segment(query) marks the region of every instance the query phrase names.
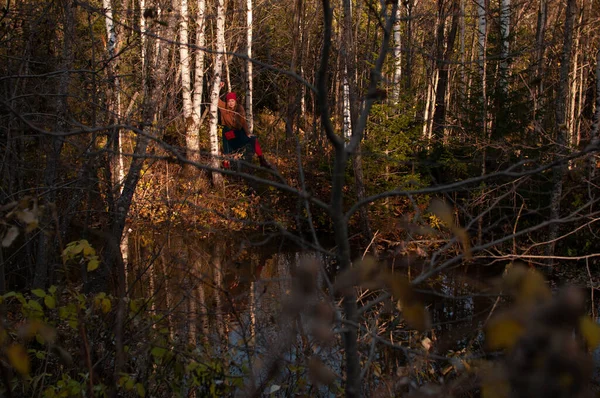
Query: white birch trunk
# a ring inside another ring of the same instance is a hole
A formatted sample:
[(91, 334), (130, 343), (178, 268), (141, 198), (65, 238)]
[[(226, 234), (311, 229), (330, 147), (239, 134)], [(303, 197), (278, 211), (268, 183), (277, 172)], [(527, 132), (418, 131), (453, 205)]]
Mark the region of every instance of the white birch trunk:
[(193, 97), (193, 104), (194, 108), (193, 117), (195, 131), (198, 132), (200, 127), (200, 121), (202, 113), (203, 82), (204, 74), (204, 62), (205, 54), (204, 50), (205, 45), (206, 9), (206, 0), (197, 0), (196, 33), (196, 42), (195, 75)]
[[(215, 75), (211, 92), (210, 117), (210, 126), (209, 131), (210, 147), (212, 158), (212, 168), (219, 168), (219, 160), (220, 150), (219, 146), (220, 136), (218, 129), (218, 105), (220, 86), (222, 75), (223, 61), (225, 44), (224, 31), (224, 0), (217, 0), (216, 46), (216, 51), (214, 69), (214, 75)], [(223, 182), (221, 173), (212, 173), (213, 183), (219, 187)]]
[[(114, 73), (115, 69), (111, 64), (116, 61), (115, 56), (117, 50), (118, 40), (113, 13), (113, 8), (110, 0), (103, 0), (103, 6), (105, 14), (105, 23), (107, 35), (107, 51), (111, 66), (108, 69), (109, 78), (112, 79), (112, 98), (108, 99), (108, 106), (107, 112), (117, 116), (117, 120), (120, 116), (121, 105), (120, 94), (120, 82), (118, 76)], [(122, 193), (125, 176), (125, 163), (124, 148), (125, 132), (120, 129), (117, 133), (117, 157), (113, 163), (115, 170), (112, 172), (115, 177), (115, 185), (118, 189), (119, 194)], [(126, 226), (121, 237), (120, 246), (121, 255), (123, 259), (125, 278), (124, 284), (127, 285), (129, 241), (129, 228)]]
[(569, 92), (570, 100), (568, 108), (568, 116), (566, 122), (568, 130), (568, 142), (572, 148), (577, 147), (578, 143), (577, 122), (580, 112), (577, 108), (581, 109), (580, 95), (582, 87), (583, 70), (586, 63), (582, 62), (580, 67), (580, 57), (583, 57), (583, 53), (580, 50), (580, 46), (582, 31), (583, 17), (585, 9), (585, 1), (581, 10), (580, 11), (573, 48), (573, 62), (571, 87)]
[(439, 71), (435, 66), (428, 84), (426, 101), (424, 114), (423, 137), (430, 140), (432, 138), (433, 128), (433, 112), (435, 107), (436, 89), (438, 83)]
[(394, 42), (393, 52), (394, 58), (393, 87), (392, 94), (394, 103), (398, 103), (400, 95), (401, 72), (402, 68), (401, 37), (401, 19), (402, 1), (398, 0), (398, 7), (396, 13), (396, 20), (394, 24), (394, 32), (393, 30)]
[(247, 0), (247, 55), (248, 58), (247, 63), (247, 73), (246, 80), (247, 84), (246, 91), (246, 115), (249, 132), (247, 133), (253, 134), (253, 65), (251, 61), (252, 56), (253, 32), (253, 9), (252, 0)]
[(486, 0), (476, 0), (476, 4), (478, 19), (478, 30), (477, 35), (478, 39), (479, 61), (480, 68), (483, 69), (483, 64), (485, 61), (485, 54), (487, 31), (487, 15)]
[(103, 0), (103, 6), (105, 14), (105, 22), (107, 34), (107, 50), (111, 59), (114, 58), (117, 41), (116, 30), (114, 22), (112, 9), (111, 0)]
[(192, 160), (197, 160), (199, 148), (199, 139), (193, 117), (194, 109), (192, 100), (191, 81), (191, 59), (189, 49), (189, 23), (188, 0), (180, 0), (180, 5), (179, 48), (182, 92), (182, 109), (185, 122), (185, 135), (187, 155)]
[(344, 68), (343, 85), (342, 89), (343, 91), (343, 103), (342, 107), (343, 123), (343, 136), (348, 142), (352, 136), (352, 125), (350, 103), (350, 87), (348, 79), (348, 72), (346, 67)]
[(142, 10), (140, 14), (140, 36), (141, 54), (141, 58), (142, 70), (145, 70), (145, 65), (146, 59), (145, 61), (146, 37), (146, 20), (144, 16), (144, 11), (146, 8), (146, 0), (140, 0), (140, 9)]

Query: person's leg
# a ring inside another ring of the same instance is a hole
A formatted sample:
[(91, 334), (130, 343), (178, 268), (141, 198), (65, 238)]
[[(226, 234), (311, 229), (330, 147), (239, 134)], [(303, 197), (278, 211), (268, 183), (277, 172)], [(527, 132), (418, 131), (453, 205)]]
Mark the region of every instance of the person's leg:
[(269, 162), (265, 159), (263, 154), (262, 149), (257, 138), (258, 137), (252, 136), (250, 139), (251, 144), (259, 160), (260, 165), (263, 167), (271, 169), (273, 168)]

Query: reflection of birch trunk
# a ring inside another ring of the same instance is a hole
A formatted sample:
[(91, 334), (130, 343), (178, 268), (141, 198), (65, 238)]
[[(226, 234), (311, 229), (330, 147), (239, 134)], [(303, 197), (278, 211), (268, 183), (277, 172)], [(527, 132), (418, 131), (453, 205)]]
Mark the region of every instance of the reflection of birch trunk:
[(215, 254), (212, 259), (214, 268), (214, 282), (215, 290), (214, 288), (215, 296), (215, 320), (216, 320), (218, 336), (222, 343), (225, 339), (225, 330), (223, 318), (223, 307), (221, 299), (221, 295), (223, 291), (223, 273), (221, 257), (221, 249), (218, 244), (215, 248)]
[(164, 306), (163, 311), (166, 315), (165, 318), (167, 326), (171, 340), (175, 339), (174, 338), (174, 331), (172, 321), (172, 306), (171, 293), (167, 263), (167, 259), (165, 253), (162, 253), (160, 256), (161, 272), (163, 276), (164, 280)]
[(196, 292), (198, 300), (198, 304), (199, 308), (198, 310), (202, 331), (202, 342), (207, 344), (209, 336), (209, 323), (207, 307), (205, 289), (205, 285), (206, 283), (203, 275), (199, 280), (196, 286)]
[(252, 343), (256, 344), (256, 313), (257, 309), (256, 294), (255, 289), (256, 291), (256, 282), (252, 280), (250, 287), (250, 296), (249, 300), (250, 304), (250, 334), (252, 341)]
[(197, 260), (193, 262), (193, 269), (189, 271), (188, 279), (190, 282), (186, 289), (188, 304), (188, 341), (191, 346), (195, 346), (197, 342), (198, 330), (197, 331), (198, 317), (197, 285), (201, 283), (197, 276), (201, 269), (201, 262)]

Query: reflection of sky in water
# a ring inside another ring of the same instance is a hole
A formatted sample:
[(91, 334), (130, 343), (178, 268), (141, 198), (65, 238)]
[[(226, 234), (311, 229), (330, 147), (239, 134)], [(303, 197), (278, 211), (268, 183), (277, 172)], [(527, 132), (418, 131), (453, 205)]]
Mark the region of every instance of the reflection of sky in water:
[[(245, 340), (251, 340), (252, 350), (252, 362), (261, 356), (270, 354), (275, 343), (291, 328), (296, 329), (296, 323), (282, 316), (285, 301), (289, 296), (291, 292), (294, 270), (306, 262), (315, 262), (324, 263), (325, 259), (324, 255), (314, 252), (293, 252), (291, 253), (275, 253), (269, 258), (256, 279), (248, 283), (246, 289), (247, 298), (240, 301), (241, 306), (236, 306), (235, 311), (241, 314), (236, 322), (232, 317), (228, 338), (233, 360), (236, 365), (232, 372), (237, 375), (241, 375), (241, 364), (248, 364), (248, 355), (245, 349)], [(337, 373), (342, 373), (340, 368), (343, 358), (337, 347), (325, 348), (311, 341), (312, 353), (321, 359)], [(306, 352), (298, 352), (305, 344), (300, 333), (295, 332), (291, 343), (282, 355), (285, 364), (291, 364), (305, 366), (304, 361), (296, 363), (297, 359), (305, 357)], [(283, 370), (282, 375), (286, 380), (272, 380), (269, 385), (276, 385), (280, 382), (293, 383), (295, 379), (294, 373)], [(310, 319), (303, 313), (300, 318), (301, 326), (310, 339)], [(325, 387), (319, 389), (319, 396), (336, 396)], [(323, 288), (323, 279), (320, 272), (316, 282), (321, 291)], [(286, 393), (283, 388), (273, 396)], [(305, 371), (301, 376), (308, 380), (308, 375)]]

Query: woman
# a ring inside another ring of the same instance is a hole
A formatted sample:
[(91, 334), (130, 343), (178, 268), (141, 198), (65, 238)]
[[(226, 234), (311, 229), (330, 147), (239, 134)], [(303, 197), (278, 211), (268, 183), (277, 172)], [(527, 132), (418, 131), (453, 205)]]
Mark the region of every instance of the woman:
[[(257, 155), (261, 166), (267, 168), (272, 169), (272, 167), (265, 159), (261, 148), (257, 138), (253, 135), (249, 134), (249, 130), (247, 124), (245, 110), (237, 101), (237, 96), (233, 91), (226, 95), (226, 101), (219, 99), (218, 107), (220, 115), (220, 123), (223, 127), (222, 131), (223, 149), (224, 154), (239, 152), (246, 150), (250, 152), (250, 158), (253, 153)], [(223, 86), (223, 82), (221, 82), (221, 87)]]

